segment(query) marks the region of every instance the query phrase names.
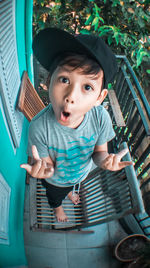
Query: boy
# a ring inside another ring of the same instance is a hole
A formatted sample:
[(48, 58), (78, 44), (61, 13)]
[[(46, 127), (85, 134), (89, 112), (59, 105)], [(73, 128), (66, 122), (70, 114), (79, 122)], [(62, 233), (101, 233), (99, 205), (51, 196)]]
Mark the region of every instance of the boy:
[(58, 221), (67, 221), (67, 217), (62, 207), (62, 200), (68, 195), (74, 204), (78, 204), (79, 200), (79, 194), (73, 194), (73, 187), (85, 179), (90, 171), (93, 159), (96, 165), (104, 169), (108, 169), (113, 171), (121, 169), (128, 165), (132, 165), (132, 162), (121, 162), (121, 158), (127, 153), (127, 149), (115, 154), (109, 154), (107, 148), (107, 144), (115, 135), (108, 112), (100, 105), (107, 95), (107, 84), (113, 79), (117, 69), (116, 59), (112, 52), (100, 38), (93, 35), (80, 35), (74, 36), (62, 30), (53, 28), (48, 28), (40, 32), (35, 38), (33, 42), (33, 50), (38, 60), (50, 73), (49, 95), (51, 103), (34, 118), (30, 125), (29, 133), (28, 154), (34, 158), (34, 165), (23, 164), (21, 167), (26, 169), (32, 177), (43, 179), (42, 183), (46, 189), (46, 193), (49, 203), (54, 209)]

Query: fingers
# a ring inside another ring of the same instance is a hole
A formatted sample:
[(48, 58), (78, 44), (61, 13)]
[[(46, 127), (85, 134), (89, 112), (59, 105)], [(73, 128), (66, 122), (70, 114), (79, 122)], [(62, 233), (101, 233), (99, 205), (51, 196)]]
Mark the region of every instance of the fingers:
[(28, 164), (21, 164), (20, 167), (24, 169), (30, 174), (32, 170), (32, 166)]
[(46, 162), (46, 161), (39, 159), (41, 160), (36, 161), (36, 163), (32, 166), (28, 164), (22, 164), (20, 167), (25, 169), (31, 176), (37, 178), (44, 179), (48, 178), (52, 176), (54, 172), (54, 170), (53, 166)]
[(40, 160), (36, 160), (36, 161), (32, 167), (32, 171), (31, 175), (34, 177), (40, 177), (38, 176), (42, 173), (39, 174), (40, 169), (41, 171), (42, 165), (42, 159), (38, 159)]
[(121, 160), (129, 151), (128, 148), (124, 148), (126, 149), (121, 150), (117, 155)]
[(119, 168), (122, 169), (130, 165), (134, 165), (135, 164), (131, 161), (124, 161), (119, 163)]
[(25, 169), (31, 176), (37, 178), (44, 179), (48, 178), (52, 176), (54, 172), (53, 162), (51, 158), (49, 156), (42, 159), (40, 157), (37, 149), (35, 145), (33, 145), (32, 148), (32, 152), (33, 158), (35, 163), (33, 165), (25, 164), (20, 165), (20, 167)]
[(101, 168), (105, 169), (112, 170), (113, 163), (115, 155), (116, 154), (109, 154), (102, 162), (101, 164)]
[(126, 149), (123, 150), (117, 154), (108, 154), (110, 155), (106, 157), (101, 166), (103, 169), (107, 169), (113, 171), (121, 170), (122, 169), (130, 165), (134, 165), (135, 164), (131, 161), (121, 161), (121, 159), (128, 151), (127, 147)]
[(113, 161), (114, 161), (114, 157), (117, 155), (113, 154), (109, 154), (109, 156), (105, 159), (107, 160), (105, 160), (107, 165), (112, 165)]
[(121, 151), (116, 155), (118, 159), (117, 158), (118, 164), (118, 168), (119, 170), (124, 168), (130, 165), (134, 165), (134, 162), (130, 161), (119, 161), (130, 151), (128, 150), (130, 149), (126, 148)]
[(53, 166), (46, 162), (47, 161), (42, 160), (38, 160), (34, 165), (32, 169), (32, 176), (38, 178), (44, 178), (42, 179), (48, 178), (52, 176), (54, 172), (54, 170)]
[(39, 170), (41, 169), (42, 161), (43, 160), (38, 160), (34, 165), (24, 164), (20, 165), (20, 167), (24, 169), (33, 177), (38, 177)]
[(41, 166), (38, 172), (38, 176), (44, 178), (48, 178), (52, 176), (54, 172), (54, 167), (50, 164), (43, 160), (42, 161)]
[(39, 154), (37, 149), (35, 145), (33, 145), (32, 148), (32, 153), (33, 157), (36, 161), (40, 160)]

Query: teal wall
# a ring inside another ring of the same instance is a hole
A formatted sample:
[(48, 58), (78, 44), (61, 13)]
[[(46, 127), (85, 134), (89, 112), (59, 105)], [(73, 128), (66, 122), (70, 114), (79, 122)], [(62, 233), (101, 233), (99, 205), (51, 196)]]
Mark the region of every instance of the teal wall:
[[(20, 146), (15, 151), (11, 144), (10, 140), (5, 124), (2, 112), (0, 110), (0, 137), (1, 141), (0, 152), (0, 171), (7, 182), (11, 189), (10, 207), (9, 222), (9, 238), (10, 244), (6, 245), (0, 244), (0, 267), (26, 265), (26, 258), (24, 248), (23, 225), (24, 202), (25, 190), (25, 171), (20, 168), (20, 164), (27, 161), (26, 151), (27, 141), (28, 123), (25, 118), (23, 128)], [(17, 45), (19, 65), (20, 75), (21, 78), (24, 70), (27, 70), (27, 62), (25, 50), (25, 11), (27, 3), (29, 1), (32, 8), (31, 0), (16, 0), (16, 25)], [(31, 11), (28, 16), (32, 15)], [(32, 78), (30, 73), (30, 77), (32, 81)]]
[(22, 162), (26, 161), (26, 156), (25, 151), (26, 146), (27, 128), (25, 123), (24, 126), (23, 133), (20, 146), (15, 155), (10, 142), (6, 128), (4, 124), (3, 117), (1, 113), (0, 114), (1, 137), (0, 156), (1, 161), (0, 166), (0, 171), (7, 182), (11, 189), (10, 209), (9, 220), (9, 237), (10, 245), (0, 245), (0, 267), (11, 266), (26, 264), (26, 261), (24, 249), (23, 226), (23, 214), (24, 204), (25, 182), (25, 174), (19, 166)]

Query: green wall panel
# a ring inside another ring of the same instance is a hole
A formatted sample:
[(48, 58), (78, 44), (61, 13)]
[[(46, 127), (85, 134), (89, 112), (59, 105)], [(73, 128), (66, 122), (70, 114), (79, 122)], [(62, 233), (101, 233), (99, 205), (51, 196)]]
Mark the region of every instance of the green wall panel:
[[(0, 172), (10, 187), (11, 189), (10, 205), (9, 216), (9, 245), (0, 244), (0, 268), (23, 265), (27, 264), (24, 247), (23, 226), (24, 203), (25, 191), (25, 171), (20, 168), (20, 164), (26, 162), (27, 158), (26, 151), (27, 143), (28, 123), (26, 119), (24, 119), (21, 141), (19, 148), (15, 149), (13, 147), (8, 133), (7, 128), (2, 110), (0, 110), (0, 137), (1, 141), (0, 150)], [(32, 8), (32, 5), (30, 0), (16, 0), (16, 29), (17, 45), (18, 57), (19, 65), (20, 77), (22, 77), (23, 71), (27, 69), (26, 59), (25, 30), (25, 22), (26, 24), (25, 12), (27, 1), (29, 1)], [(32, 12), (31, 13), (27, 16), (31, 16)]]
[(1, 129), (0, 138), (1, 136), (0, 156), (1, 160), (0, 165), (0, 171), (6, 181), (11, 189), (10, 205), (9, 220), (9, 240), (10, 244), (6, 245), (0, 244), (0, 267), (10, 266), (17, 265), (25, 264), (26, 262), (25, 254), (24, 250), (23, 227), (23, 216), (24, 206), (25, 184), (25, 172), (20, 168), (20, 164), (26, 162), (27, 157), (25, 153), (26, 149), (27, 135), (27, 123), (24, 124), (23, 134), (20, 146), (15, 153), (12, 147), (3, 119), (2, 113), (0, 111), (0, 123)]

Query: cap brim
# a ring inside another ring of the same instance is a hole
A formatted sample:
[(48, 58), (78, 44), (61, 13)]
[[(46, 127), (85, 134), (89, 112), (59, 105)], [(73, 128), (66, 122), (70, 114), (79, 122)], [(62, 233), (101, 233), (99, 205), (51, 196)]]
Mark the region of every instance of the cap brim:
[(65, 52), (72, 52), (84, 54), (88, 54), (89, 56), (93, 58), (97, 61), (95, 57), (84, 45), (80, 43), (76, 37), (63, 30), (54, 28), (48, 28), (38, 33), (33, 41), (33, 51), (36, 57), (42, 66), (49, 71), (50, 67), (51, 64), (58, 54)]

